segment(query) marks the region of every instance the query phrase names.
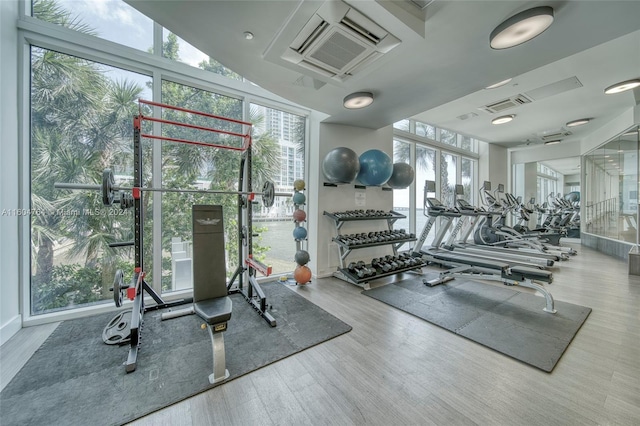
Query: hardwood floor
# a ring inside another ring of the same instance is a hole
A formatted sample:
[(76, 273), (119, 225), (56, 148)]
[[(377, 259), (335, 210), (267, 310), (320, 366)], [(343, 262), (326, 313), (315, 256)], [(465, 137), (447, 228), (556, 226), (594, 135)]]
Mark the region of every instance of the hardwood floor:
[(554, 270), (554, 283), (548, 286), (555, 299), (591, 307), (593, 311), (551, 374), (543, 372), (361, 294), (361, 289), (333, 278), (316, 280), (311, 285), (292, 289), (353, 327), (351, 332), (137, 420), (132, 425), (342, 425), (357, 424), (390, 425), (404, 424), (417, 425), (573, 425), (640, 425), (640, 277), (628, 275), (627, 263), (572, 243), (580, 253)]
[(317, 280), (311, 286), (294, 288), (297, 292), (352, 326), (351, 332), (134, 422), (134, 425), (276, 424), (281, 425), (318, 424), (424, 424), (543, 425), (640, 424), (640, 277), (629, 276), (627, 263), (575, 244), (579, 254), (554, 270), (554, 282), (549, 287), (555, 299), (591, 307), (593, 311), (552, 373), (548, 374), (500, 354), (391, 307), (361, 295), (359, 288), (332, 278)]

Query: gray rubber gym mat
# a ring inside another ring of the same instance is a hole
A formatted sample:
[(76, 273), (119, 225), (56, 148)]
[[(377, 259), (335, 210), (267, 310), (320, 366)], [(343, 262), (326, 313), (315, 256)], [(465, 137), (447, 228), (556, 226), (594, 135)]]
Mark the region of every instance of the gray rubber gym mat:
[(423, 276), (401, 281), (361, 292), (364, 294), (502, 353), (550, 373), (590, 313), (590, 308), (555, 300), (556, 314), (549, 314), (542, 310), (545, 306), (545, 299), (530, 293), (523, 293), (507, 287), (500, 287), (479, 282), (455, 280), (435, 287), (428, 287), (422, 283)]
[[(145, 316), (137, 367), (133, 373), (126, 374), (123, 364), (127, 355), (129, 346), (110, 346), (102, 343), (102, 331), (113, 317), (113, 313), (94, 317), (63, 322), (45, 342), (0, 394), (0, 425), (112, 425), (125, 423), (210, 388), (208, 376), (212, 371), (212, 351), (208, 330), (199, 328), (202, 322), (195, 314), (161, 322), (160, 315), (163, 311), (148, 311)], [(277, 322), (277, 327), (271, 328), (240, 295), (232, 295), (233, 311), (225, 336), (226, 366), (230, 373), (230, 380), (347, 332), (352, 328), (282, 284), (269, 283), (263, 285), (273, 315)]]

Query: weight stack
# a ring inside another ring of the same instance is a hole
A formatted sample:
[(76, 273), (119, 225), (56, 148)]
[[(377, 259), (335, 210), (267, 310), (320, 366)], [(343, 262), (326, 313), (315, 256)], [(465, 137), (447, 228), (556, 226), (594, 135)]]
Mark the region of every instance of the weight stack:
[(192, 205), (193, 245), (193, 284), (194, 302), (207, 299), (227, 296), (226, 281), (226, 271), (223, 217), (221, 205)]

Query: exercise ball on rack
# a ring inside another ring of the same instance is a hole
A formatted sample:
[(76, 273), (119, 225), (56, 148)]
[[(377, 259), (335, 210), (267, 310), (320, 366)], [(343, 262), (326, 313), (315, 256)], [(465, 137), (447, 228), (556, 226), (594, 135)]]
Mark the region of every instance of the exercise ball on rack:
[(301, 191), (305, 189), (305, 181), (301, 179), (296, 179), (294, 182), (293, 186), (296, 191)]
[(414, 169), (410, 165), (406, 163), (393, 163), (393, 171), (391, 176), (387, 182), (388, 186), (394, 189), (402, 189), (406, 188), (414, 181), (415, 175)]
[(305, 211), (300, 209), (296, 209), (293, 213), (293, 217), (296, 222), (302, 222), (306, 219), (306, 215)]
[(393, 164), (391, 158), (383, 151), (376, 149), (371, 149), (361, 154), (359, 158), (360, 170), (357, 176), (357, 180), (362, 184), (368, 186), (380, 186), (385, 184), (390, 178), (393, 172)]
[(310, 269), (305, 265), (298, 265), (294, 271), (294, 279), (298, 284), (302, 284), (302, 285), (306, 284), (311, 280), (312, 274)]
[(293, 231), (293, 236), (295, 240), (304, 240), (307, 236), (307, 230), (303, 227), (299, 226), (296, 226)]
[(292, 200), (294, 204), (299, 205), (304, 205), (306, 200), (306, 198), (304, 194), (300, 192), (297, 192), (293, 194)]
[(296, 263), (301, 266), (306, 265), (310, 260), (310, 256), (308, 252), (304, 250), (298, 250), (295, 254), (294, 258)]
[(328, 183), (351, 183), (356, 177), (360, 169), (360, 165), (358, 156), (352, 149), (345, 147), (338, 147), (326, 154), (322, 163), (322, 171)]

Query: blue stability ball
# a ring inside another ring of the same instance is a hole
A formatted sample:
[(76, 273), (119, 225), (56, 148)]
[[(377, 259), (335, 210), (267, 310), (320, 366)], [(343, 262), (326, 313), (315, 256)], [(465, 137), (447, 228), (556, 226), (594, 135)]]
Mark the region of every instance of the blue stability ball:
[(391, 159), (384, 151), (373, 149), (364, 152), (359, 156), (360, 170), (357, 176), (357, 180), (362, 184), (368, 186), (379, 186), (385, 184), (390, 178), (393, 172), (393, 164)]
[(328, 183), (351, 183), (357, 176), (360, 168), (360, 164), (357, 154), (352, 150), (346, 147), (339, 147), (330, 151), (325, 157), (322, 163), (322, 171)]
[(408, 187), (414, 180), (415, 175), (414, 170), (409, 164), (403, 163), (393, 163), (393, 171), (391, 176), (387, 183), (387, 185), (394, 189), (403, 189)]
[(304, 194), (300, 192), (295, 192), (293, 195), (292, 200), (294, 204), (299, 205), (304, 205), (306, 200), (306, 198)]
[(293, 236), (295, 240), (304, 240), (307, 236), (307, 232), (305, 228), (303, 227), (295, 227), (293, 231)]

